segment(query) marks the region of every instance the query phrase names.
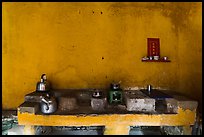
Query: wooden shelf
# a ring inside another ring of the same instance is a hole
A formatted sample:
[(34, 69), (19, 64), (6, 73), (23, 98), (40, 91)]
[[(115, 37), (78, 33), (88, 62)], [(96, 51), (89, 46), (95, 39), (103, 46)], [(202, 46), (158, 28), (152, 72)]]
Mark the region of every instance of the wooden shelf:
[(169, 60), (142, 60), (142, 62), (172, 62)]

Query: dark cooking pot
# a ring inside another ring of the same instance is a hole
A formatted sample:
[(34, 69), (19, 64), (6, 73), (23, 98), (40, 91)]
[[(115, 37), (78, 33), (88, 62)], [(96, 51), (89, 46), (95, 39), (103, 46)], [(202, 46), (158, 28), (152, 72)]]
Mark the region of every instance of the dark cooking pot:
[(119, 90), (120, 88), (120, 84), (118, 83), (111, 83), (111, 89), (115, 90)]

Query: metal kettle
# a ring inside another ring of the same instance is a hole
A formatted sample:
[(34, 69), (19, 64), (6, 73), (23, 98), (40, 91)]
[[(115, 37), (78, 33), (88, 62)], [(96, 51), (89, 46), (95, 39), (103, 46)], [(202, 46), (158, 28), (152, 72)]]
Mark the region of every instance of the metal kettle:
[(41, 112), (45, 114), (49, 114), (54, 113), (57, 109), (57, 104), (56, 100), (52, 95), (51, 97), (48, 93), (46, 96), (41, 96), (41, 101), (40, 106)]
[(44, 91), (45, 92), (50, 90), (50, 85), (48, 81), (47, 80), (46, 74), (42, 74), (41, 77), (40, 81), (37, 83), (36, 87), (36, 91), (40, 91), (40, 92)]
[(113, 90), (120, 90), (120, 83), (111, 83), (110, 88)]

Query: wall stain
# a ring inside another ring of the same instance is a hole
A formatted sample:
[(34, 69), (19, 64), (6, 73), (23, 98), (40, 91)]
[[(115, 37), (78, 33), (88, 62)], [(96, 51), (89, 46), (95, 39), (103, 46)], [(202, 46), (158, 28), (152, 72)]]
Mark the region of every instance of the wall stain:
[[(201, 80), (202, 65), (201, 60), (202, 39), (200, 15), (192, 16), (199, 12), (195, 4), (183, 3), (153, 3), (134, 3), (131, 2), (127, 3), (113, 3), (99, 4), (100, 8), (90, 9), (94, 7), (84, 3), (80, 4), (76, 3), (72, 4), (66, 3), (43, 3), (39, 9), (39, 4), (33, 3), (25, 6), (20, 3), (3, 3), (3, 29), (2, 33), (7, 39), (2, 44), (3, 51), (7, 50), (7, 55), (3, 54), (2, 71), (3, 75), (2, 79), (8, 83), (13, 83), (15, 86), (15, 90), (7, 84), (2, 82), (3, 108), (14, 108), (22, 103), (24, 95), (32, 89), (40, 72), (46, 71), (55, 88), (76, 87), (80, 88), (89, 87), (87, 88), (95, 87), (102, 88), (109, 87), (110, 82), (122, 80), (122, 86), (131, 86), (146, 87), (147, 84), (151, 84), (155, 87), (159, 87), (178, 90), (182, 93), (191, 96), (192, 91), (196, 91), (195, 98), (201, 101), (202, 87)], [(161, 53), (164, 53), (172, 59), (171, 63), (142, 63), (140, 58), (146, 54), (146, 38), (152, 36), (161, 38)], [(92, 16), (96, 13), (101, 15), (101, 12), (106, 13), (101, 16)], [(12, 94), (19, 95), (17, 99), (10, 96)], [(33, 78), (22, 77), (23, 73)], [(23, 85), (22, 81), (26, 81), (31, 84)], [(102, 58), (106, 56), (106, 61), (101, 62)], [(184, 57), (188, 51), (191, 51), (188, 56)], [(79, 17), (79, 12), (84, 15)], [(56, 24), (60, 22), (63, 24)]]

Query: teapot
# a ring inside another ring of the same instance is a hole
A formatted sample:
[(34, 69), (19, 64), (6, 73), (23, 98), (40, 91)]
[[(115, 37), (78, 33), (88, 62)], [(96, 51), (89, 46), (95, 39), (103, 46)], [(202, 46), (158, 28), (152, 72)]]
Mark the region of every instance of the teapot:
[(51, 96), (48, 94), (45, 95), (47, 96), (40, 96), (41, 100), (40, 105), (41, 112), (45, 114), (49, 114), (54, 113), (57, 109), (57, 104), (56, 99), (52, 96)]
[(42, 74), (41, 77), (40, 81), (37, 83), (36, 87), (36, 91), (45, 92), (50, 90), (50, 85), (48, 81), (47, 80), (46, 74)]

